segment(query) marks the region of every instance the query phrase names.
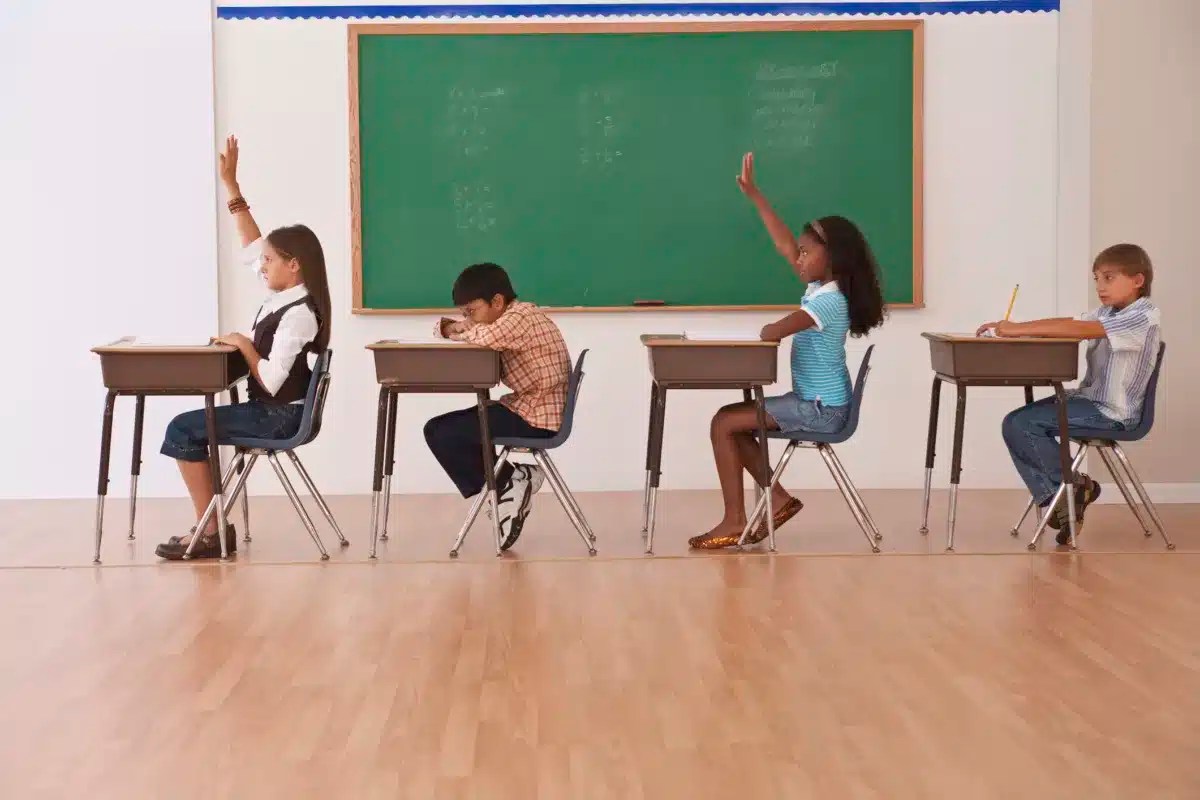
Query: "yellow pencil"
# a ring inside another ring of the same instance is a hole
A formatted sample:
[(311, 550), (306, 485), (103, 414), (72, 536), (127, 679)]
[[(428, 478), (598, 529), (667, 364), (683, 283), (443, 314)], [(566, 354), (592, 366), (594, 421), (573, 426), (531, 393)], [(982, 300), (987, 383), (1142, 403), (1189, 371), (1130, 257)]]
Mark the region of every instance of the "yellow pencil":
[(1004, 318), (1004, 321), (1009, 321), (1012, 312), (1019, 287), (1018, 283), (1014, 288), (1007, 311)]

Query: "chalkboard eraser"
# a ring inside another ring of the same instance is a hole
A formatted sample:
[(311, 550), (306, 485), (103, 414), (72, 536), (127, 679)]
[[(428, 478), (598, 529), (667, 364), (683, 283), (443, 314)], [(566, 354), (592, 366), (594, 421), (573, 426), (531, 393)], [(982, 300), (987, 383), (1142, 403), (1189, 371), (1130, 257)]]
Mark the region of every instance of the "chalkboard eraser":
[(666, 301), (662, 300), (643, 299), (633, 300), (633, 305), (638, 307), (655, 306), (663, 306), (667, 305)]

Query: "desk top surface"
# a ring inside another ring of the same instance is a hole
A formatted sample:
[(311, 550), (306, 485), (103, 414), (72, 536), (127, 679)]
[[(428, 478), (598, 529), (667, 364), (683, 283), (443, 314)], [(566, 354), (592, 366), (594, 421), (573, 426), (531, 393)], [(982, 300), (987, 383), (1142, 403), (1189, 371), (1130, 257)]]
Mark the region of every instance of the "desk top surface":
[(207, 344), (203, 345), (187, 344), (181, 344), (177, 345), (165, 343), (141, 344), (133, 337), (124, 337), (113, 342), (91, 348), (91, 352), (98, 354), (140, 354), (144, 355), (157, 354), (229, 354), (238, 352), (238, 348), (223, 344)]
[(968, 333), (953, 333), (925, 332), (921, 335), (928, 340), (955, 343), (964, 343), (969, 342), (973, 343), (996, 344), (1000, 343), (1033, 345), (1042, 344), (1067, 343), (1077, 344), (1082, 340), (1071, 338), (1032, 337), (992, 337), (978, 336)]
[(678, 347), (736, 347), (759, 348), (763, 347), (778, 348), (780, 342), (768, 341), (724, 340), (691, 340), (680, 334), (643, 334), (640, 338), (642, 343), (648, 347), (661, 347), (665, 346)]
[(430, 338), (429, 340), (406, 340), (400, 339), (382, 340), (366, 345), (366, 349), (373, 351), (380, 350), (442, 349), (449, 350), (460, 350), (470, 352), (487, 351), (496, 352), (487, 347), (469, 343), (462, 343), (452, 340)]

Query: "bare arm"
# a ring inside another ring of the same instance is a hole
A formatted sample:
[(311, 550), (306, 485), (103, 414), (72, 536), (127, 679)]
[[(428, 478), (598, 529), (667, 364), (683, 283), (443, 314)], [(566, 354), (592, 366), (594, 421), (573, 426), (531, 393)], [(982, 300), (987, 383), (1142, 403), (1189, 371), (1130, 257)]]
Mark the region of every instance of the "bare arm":
[(753, 153), (748, 153), (743, 158), (742, 169), (737, 178), (737, 184), (742, 191), (755, 206), (778, 252), (792, 265), (800, 255), (794, 234), (773, 209), (769, 202), (755, 183), (754, 174)]
[(761, 330), (761, 337), (763, 341), (778, 341), (802, 331), (814, 327), (816, 323), (813, 317), (806, 310), (798, 310), (777, 321), (767, 325)]
[(1082, 321), (1069, 318), (1052, 318), (1019, 323), (1002, 321), (984, 324), (977, 331), (977, 335), (982, 334), (985, 330), (992, 329), (997, 337), (1070, 338), (1084, 340), (1105, 338), (1107, 334), (1102, 324), (1096, 321)]
[[(242, 197), (237, 178), (237, 167), (239, 152), (236, 136), (228, 136), (224, 152), (219, 155), (219, 174), (228, 199), (232, 201)], [(233, 211), (241, 246), (246, 247), (261, 238), (262, 234), (247, 205), (243, 204)]]

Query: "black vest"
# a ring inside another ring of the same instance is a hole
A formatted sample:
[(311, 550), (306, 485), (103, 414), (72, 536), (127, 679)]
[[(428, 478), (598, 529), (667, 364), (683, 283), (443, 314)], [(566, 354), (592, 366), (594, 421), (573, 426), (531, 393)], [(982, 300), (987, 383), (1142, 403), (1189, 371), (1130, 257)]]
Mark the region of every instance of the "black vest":
[[(248, 382), (249, 396), (250, 400), (275, 405), (285, 405), (305, 398), (312, 375), (308, 362), (307, 354), (316, 351), (314, 342), (309, 342), (297, 356), (283, 384), (275, 395), (269, 394), (254, 378)], [(252, 327), (254, 348), (264, 358), (269, 358), (278, 326), (285, 313), (297, 305), (307, 304), (317, 318), (319, 332), (321, 321), (311, 296), (306, 296), (260, 318), (256, 315), (255, 321)]]

